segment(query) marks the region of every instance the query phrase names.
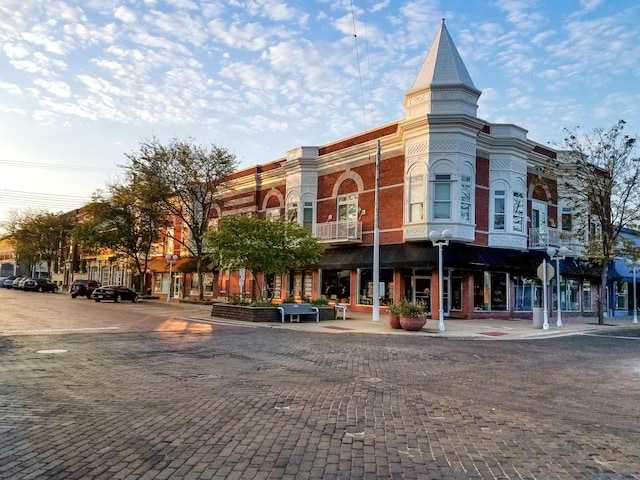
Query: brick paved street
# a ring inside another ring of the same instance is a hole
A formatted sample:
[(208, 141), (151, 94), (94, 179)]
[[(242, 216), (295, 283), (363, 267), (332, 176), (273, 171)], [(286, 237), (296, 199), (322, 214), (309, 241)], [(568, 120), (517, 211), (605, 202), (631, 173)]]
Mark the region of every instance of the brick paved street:
[[(12, 331), (0, 337), (0, 478), (157, 479), (415, 478), (434, 479), (640, 479), (640, 340), (586, 336), (530, 341), (488, 342), (391, 335), (307, 333), (273, 328), (249, 328), (191, 323), (174, 314), (160, 314), (160, 304), (96, 304), (57, 297), (52, 300), (66, 329), (71, 327), (68, 318), (80, 318), (92, 309), (101, 321), (86, 320), (96, 331), (71, 330), (55, 333), (55, 313), (47, 319), (48, 333)], [(7, 308), (0, 318), (0, 331), (13, 321), (8, 316), (26, 297), (1, 293), (0, 299)], [(42, 298), (33, 293), (28, 302), (40, 313)], [(22, 324), (33, 327), (33, 317), (24, 314)]]

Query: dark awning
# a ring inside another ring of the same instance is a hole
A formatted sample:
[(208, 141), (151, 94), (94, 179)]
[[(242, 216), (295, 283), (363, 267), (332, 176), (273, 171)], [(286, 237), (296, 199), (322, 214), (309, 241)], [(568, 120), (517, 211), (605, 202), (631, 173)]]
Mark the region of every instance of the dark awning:
[[(505, 271), (530, 275), (535, 275), (536, 271), (544, 256), (544, 252), (509, 250), (453, 243), (443, 249), (443, 261), (445, 268), (449, 268)], [(437, 261), (438, 249), (427, 242), (381, 245), (379, 259), (381, 268), (407, 268), (428, 269), (437, 268)], [(326, 250), (322, 258), (317, 264), (318, 268), (335, 269), (371, 268), (373, 264), (373, 246), (356, 246), (331, 249)]]

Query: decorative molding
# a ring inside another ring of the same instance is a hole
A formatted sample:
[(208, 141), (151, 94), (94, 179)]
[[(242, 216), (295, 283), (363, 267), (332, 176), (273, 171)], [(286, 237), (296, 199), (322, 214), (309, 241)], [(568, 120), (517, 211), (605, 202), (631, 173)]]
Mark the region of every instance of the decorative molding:
[(429, 142), (423, 142), (407, 146), (406, 153), (407, 157), (424, 154), (429, 152), (430, 147)]
[(254, 203), (255, 199), (255, 195), (249, 195), (242, 197), (238, 198), (226, 201), (225, 200), (224, 206), (227, 207), (233, 207), (238, 205), (242, 205), (250, 203)]

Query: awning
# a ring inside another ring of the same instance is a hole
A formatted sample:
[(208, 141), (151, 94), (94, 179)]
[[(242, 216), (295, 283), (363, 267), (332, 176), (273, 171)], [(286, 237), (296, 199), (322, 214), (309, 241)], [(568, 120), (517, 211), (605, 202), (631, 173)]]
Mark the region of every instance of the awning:
[[(524, 251), (492, 248), (454, 243), (443, 248), (443, 261), (445, 268), (449, 268), (503, 271), (522, 274), (535, 275), (537, 268), (542, 261), (544, 253), (536, 251)], [(434, 247), (428, 242), (380, 245), (380, 268), (407, 268), (428, 269), (437, 268), (438, 247)], [(373, 246), (357, 246), (331, 249), (327, 249), (321, 259), (317, 264), (317, 268), (332, 269), (373, 268)]]
[[(624, 281), (629, 282), (633, 282), (633, 272), (627, 265), (625, 260), (617, 259), (612, 262), (612, 265), (609, 270), (609, 277), (612, 279)], [(636, 270), (636, 281), (640, 280), (640, 271)]]
[[(175, 272), (187, 272), (196, 271), (196, 261), (191, 257), (183, 257), (173, 262), (172, 271)], [(170, 263), (163, 257), (157, 257), (147, 261), (147, 270), (153, 272), (159, 273), (164, 272), (169, 272)]]

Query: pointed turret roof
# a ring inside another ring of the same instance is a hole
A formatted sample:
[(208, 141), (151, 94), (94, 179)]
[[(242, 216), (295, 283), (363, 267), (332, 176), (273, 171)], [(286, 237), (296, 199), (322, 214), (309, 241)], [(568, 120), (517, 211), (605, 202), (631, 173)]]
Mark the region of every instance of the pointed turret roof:
[(453, 41), (448, 32), (443, 18), (441, 24), (419, 72), (411, 88), (406, 94), (414, 93), (435, 86), (465, 86), (479, 94), (481, 92), (476, 89), (470, 76), (457, 50)]

